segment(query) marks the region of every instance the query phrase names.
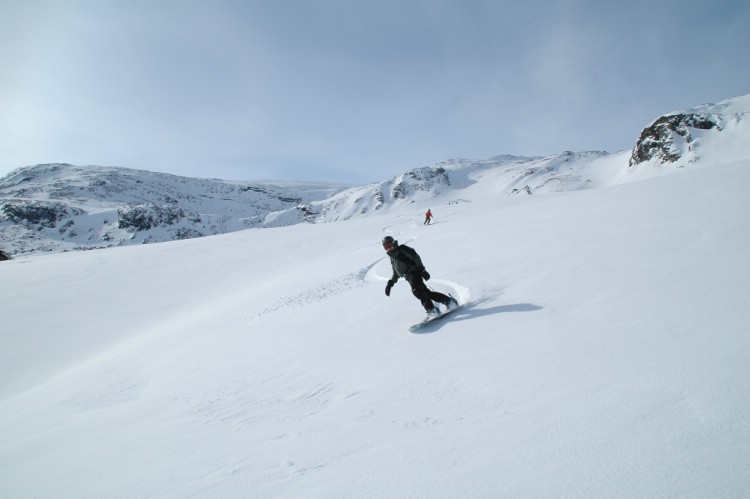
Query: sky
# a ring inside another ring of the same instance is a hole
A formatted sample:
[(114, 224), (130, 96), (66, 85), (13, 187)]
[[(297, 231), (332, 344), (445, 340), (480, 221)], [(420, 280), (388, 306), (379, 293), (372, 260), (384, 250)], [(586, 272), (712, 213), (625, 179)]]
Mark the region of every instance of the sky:
[(483, 159), (503, 154), (541, 156), (566, 151), (605, 150), (611, 152), (632, 149), (641, 130), (660, 114), (750, 93), (750, 67), (745, 63), (750, 45), (750, 3), (745, 1), (665, 0), (590, 1), (420, 0), (218, 1), (0, 0), (0, 177), (21, 166), (59, 162), (81, 165), (119, 166), (190, 176), (242, 180), (283, 179), (362, 183), (380, 181), (402, 172), (453, 158)]

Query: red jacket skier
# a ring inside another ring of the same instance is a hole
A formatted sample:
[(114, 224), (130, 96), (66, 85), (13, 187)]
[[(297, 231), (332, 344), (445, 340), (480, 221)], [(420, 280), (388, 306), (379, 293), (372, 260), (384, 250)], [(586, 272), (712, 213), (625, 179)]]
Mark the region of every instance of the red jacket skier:
[(425, 219), (424, 224), (430, 224), (431, 220), (431, 219), (433, 216), (430, 209), (428, 209), (425, 215)]

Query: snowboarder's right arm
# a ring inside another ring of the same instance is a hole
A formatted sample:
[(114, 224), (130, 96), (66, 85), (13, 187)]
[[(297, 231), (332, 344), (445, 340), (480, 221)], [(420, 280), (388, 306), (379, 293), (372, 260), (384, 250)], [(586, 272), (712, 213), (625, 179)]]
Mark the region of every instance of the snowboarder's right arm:
[(393, 276), (390, 280), (389, 279), (386, 286), (385, 291), (386, 296), (390, 296), (390, 293), (391, 289), (398, 279), (398, 276), (394, 274), (394, 278)]
[(396, 271), (394, 267), (392, 277), (388, 280), (385, 291), (386, 296), (390, 296), (390, 294), (391, 288), (395, 285), (399, 278), (400, 277)]

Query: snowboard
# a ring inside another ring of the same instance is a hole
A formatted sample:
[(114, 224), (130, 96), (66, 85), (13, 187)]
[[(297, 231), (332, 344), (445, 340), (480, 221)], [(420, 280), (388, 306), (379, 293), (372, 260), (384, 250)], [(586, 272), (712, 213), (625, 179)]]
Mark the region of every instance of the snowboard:
[(463, 305), (459, 304), (452, 308), (435, 316), (425, 318), (424, 320), (409, 327), (409, 332), (418, 332), (422, 329), (427, 327), (436, 322), (441, 320), (450, 315), (461, 309)]

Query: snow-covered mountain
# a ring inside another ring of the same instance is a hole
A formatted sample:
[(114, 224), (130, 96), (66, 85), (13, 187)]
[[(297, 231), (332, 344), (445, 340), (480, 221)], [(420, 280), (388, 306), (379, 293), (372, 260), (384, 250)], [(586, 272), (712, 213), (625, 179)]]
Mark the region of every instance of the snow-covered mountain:
[[(530, 158), (503, 156), (486, 160), (452, 160), (430, 167), (418, 168), (380, 183), (355, 187), (282, 183), (246, 183), (207, 179), (198, 179), (113, 167), (79, 167), (65, 164), (39, 165), (16, 170), (0, 181), (0, 234), (5, 246), (14, 254), (98, 248), (193, 238), (251, 228), (275, 227), (294, 224), (338, 221), (396, 209), (409, 204), (424, 204), (441, 195), (453, 195), (457, 201), (471, 197), (471, 186), (481, 180), (493, 183), (497, 197), (578, 189), (591, 186), (593, 169), (601, 162), (612, 162), (612, 155), (600, 152), (582, 153), (565, 152), (548, 158)], [(625, 168), (622, 155), (615, 155), (617, 165)]]
[(599, 187), (668, 171), (695, 163), (703, 155), (709, 161), (717, 154), (739, 160), (750, 157), (750, 95), (660, 116), (643, 130), (632, 152), (566, 152), (548, 157), (524, 157), (500, 156), (485, 160), (451, 160), (429, 167), (418, 168), (379, 183), (355, 187), (293, 183), (257, 183), (189, 178), (137, 170), (108, 167), (80, 167), (66, 164), (40, 165), (21, 168), (0, 179), (0, 239), (6, 252), (17, 255), (31, 253), (88, 249), (166, 241), (220, 234), (250, 228), (275, 227), (300, 223), (332, 222), (384, 212), (412, 204), (427, 206), (437, 197), (449, 195), (459, 202), (475, 198), (471, 187), (478, 182), (491, 183), (493, 196), (503, 197)]
[(484, 160), (451, 160), (429, 167), (418, 168), (379, 183), (355, 187), (296, 183), (257, 183), (188, 178), (144, 171), (107, 167), (80, 167), (64, 164), (40, 165), (18, 169), (0, 180), (0, 240), (5, 251), (17, 255), (29, 253), (99, 248), (201, 237), (250, 228), (267, 228), (303, 223), (332, 222), (386, 212), (413, 204), (426, 207), (437, 197), (448, 196), (459, 202), (478, 199), (473, 187), (479, 182), (492, 185), (491, 195), (497, 198), (600, 187), (665, 172), (693, 164), (703, 156), (709, 162), (716, 156), (741, 160), (750, 157), (750, 95), (660, 116), (643, 130), (632, 152), (565, 152), (548, 157), (524, 157), (502, 156)]
[(214, 179), (198, 179), (123, 168), (52, 164), (20, 168), (0, 180), (0, 239), (10, 252), (16, 254), (98, 248), (174, 240), (213, 235), (254, 227), (273, 226), (273, 222), (265, 220), (269, 213), (284, 211), (297, 212), (301, 221), (305, 220), (304, 206), (313, 201), (325, 199), (347, 187), (343, 185), (284, 182), (266, 183), (232, 182)]

